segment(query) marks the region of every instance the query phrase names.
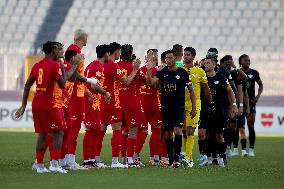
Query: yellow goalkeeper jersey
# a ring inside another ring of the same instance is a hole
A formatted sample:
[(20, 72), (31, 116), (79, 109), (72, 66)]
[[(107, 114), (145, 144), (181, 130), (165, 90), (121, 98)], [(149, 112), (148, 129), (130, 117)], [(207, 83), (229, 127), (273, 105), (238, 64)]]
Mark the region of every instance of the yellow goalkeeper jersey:
[[(200, 99), (201, 85), (203, 83), (207, 83), (207, 77), (205, 71), (201, 68), (195, 66), (195, 67), (190, 68), (190, 69), (184, 66), (183, 68), (190, 74), (190, 77), (192, 82), (192, 86), (193, 86), (196, 98), (196, 103), (199, 103)], [(185, 108), (190, 107), (192, 106), (190, 98), (190, 94), (188, 90), (186, 90), (185, 93)]]

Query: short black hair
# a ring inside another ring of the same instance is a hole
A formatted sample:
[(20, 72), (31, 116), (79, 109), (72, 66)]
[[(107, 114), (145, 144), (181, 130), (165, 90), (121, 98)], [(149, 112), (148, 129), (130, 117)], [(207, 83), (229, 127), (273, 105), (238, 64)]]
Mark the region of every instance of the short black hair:
[(186, 51), (192, 52), (191, 53), (191, 55), (195, 57), (196, 55), (196, 50), (192, 47), (187, 47), (183, 50)]
[(172, 50), (175, 56), (179, 56), (182, 55), (183, 46), (179, 44), (175, 44), (175, 46), (174, 44)]
[(164, 52), (166, 57), (167, 54), (173, 53), (174, 55), (174, 51), (172, 50), (167, 50)]
[(218, 55), (218, 50), (215, 48), (209, 48), (207, 52), (213, 52)]
[(72, 58), (78, 54), (77, 51), (73, 50), (68, 50), (66, 51), (64, 56), (66, 61), (70, 61)]
[(59, 43), (61, 42), (53, 41), (47, 41), (47, 42), (43, 44), (42, 49), (42, 50), (45, 54), (49, 54), (51, 53), (53, 49), (59, 48), (63, 48), (63, 44)]
[(162, 53), (161, 56), (161, 61), (164, 62), (165, 62), (166, 56), (166, 51)]
[(239, 64), (240, 64), (243, 58), (250, 57), (246, 54), (242, 54), (239, 58)]
[(233, 57), (230, 55), (226, 55), (220, 59), (220, 62), (221, 64), (227, 61), (232, 60), (233, 60)]
[(158, 53), (158, 49), (148, 49), (147, 52), (147, 54), (151, 51), (155, 53)]
[(109, 44), (110, 48), (110, 54), (113, 54), (116, 50), (120, 50), (121, 49), (121, 45), (120, 44), (116, 42), (113, 42)]
[(126, 61), (131, 61), (132, 59), (133, 50), (133, 46), (130, 44), (125, 44), (121, 46), (121, 60)]
[(98, 58), (103, 58), (105, 54), (110, 52), (110, 46), (106, 44), (102, 44), (104, 45), (98, 45), (96, 48), (97, 59)]

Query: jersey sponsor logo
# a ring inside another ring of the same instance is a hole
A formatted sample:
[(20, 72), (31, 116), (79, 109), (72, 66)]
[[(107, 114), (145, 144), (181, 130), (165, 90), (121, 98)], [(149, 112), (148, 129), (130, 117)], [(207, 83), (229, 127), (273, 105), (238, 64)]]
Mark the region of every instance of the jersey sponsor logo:
[(164, 90), (167, 91), (176, 91), (176, 84), (164, 84)]
[(192, 74), (193, 77), (197, 77), (197, 74), (195, 73)]

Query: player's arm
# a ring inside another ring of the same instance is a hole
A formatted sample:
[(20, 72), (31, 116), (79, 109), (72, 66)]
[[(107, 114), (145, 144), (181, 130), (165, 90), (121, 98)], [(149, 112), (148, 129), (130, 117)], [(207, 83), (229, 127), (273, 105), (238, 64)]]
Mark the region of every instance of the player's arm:
[[(156, 76), (152, 77), (152, 69), (154, 66), (153, 60), (152, 62), (149, 57), (146, 62), (147, 73), (146, 74), (146, 81), (147, 85), (151, 86), (152, 87), (158, 86), (159, 78)], [(159, 71), (156, 73), (158, 74), (161, 72)]]
[(134, 60), (133, 65), (133, 69), (130, 75), (126, 77), (127, 76), (123, 76), (123, 77), (119, 79), (121, 83), (122, 83), (127, 86), (131, 84), (131, 83), (135, 77), (140, 67), (141, 61), (139, 59), (135, 59), (137, 60)]
[(229, 99), (230, 107), (230, 113), (232, 119), (235, 115), (236, 115), (238, 111), (237, 107), (236, 100), (234, 93), (230, 85), (227, 85), (226, 88), (227, 94)]
[(263, 83), (261, 79), (260, 79), (256, 81), (259, 87), (258, 89), (258, 93), (256, 97), (254, 99), (254, 103), (257, 103), (263, 91)]
[(17, 119), (22, 116), (25, 111), (30, 90), (30, 89), (34, 83), (35, 82), (35, 78), (34, 77), (30, 75), (27, 80), (25, 84), (24, 89), (22, 100), (22, 104), (20, 108), (19, 108), (15, 114), (15, 116)]
[(242, 85), (240, 84), (241, 85), (237, 85), (238, 91), (238, 99), (239, 105), (238, 114), (239, 116), (243, 114), (243, 94)]
[(201, 86), (209, 103), (213, 102), (212, 101), (212, 97), (208, 83), (201, 83)]
[(197, 112), (196, 111), (196, 98), (194, 90), (192, 86), (191, 81), (188, 85), (187, 83), (187, 87), (190, 94), (190, 97), (192, 105), (192, 109), (190, 113), (191, 117), (194, 118)]
[(246, 87), (243, 89), (243, 95), (244, 99), (243, 99), (245, 107), (246, 107), (246, 115), (249, 115), (250, 114), (249, 99), (249, 98)]
[(241, 81), (244, 81), (248, 79), (247, 75), (240, 69), (238, 69), (237, 72), (238, 72), (238, 76)]
[(87, 97), (89, 101), (89, 102), (93, 102), (94, 97), (91, 91), (86, 87), (84, 89), (86, 90), (84, 90), (86, 97), (87, 95)]
[(105, 99), (108, 104), (111, 102), (111, 97), (110, 93), (105, 90), (99, 83), (94, 84), (90, 85), (92, 86), (92, 90), (93, 89), (98, 92), (98, 93), (103, 95)]

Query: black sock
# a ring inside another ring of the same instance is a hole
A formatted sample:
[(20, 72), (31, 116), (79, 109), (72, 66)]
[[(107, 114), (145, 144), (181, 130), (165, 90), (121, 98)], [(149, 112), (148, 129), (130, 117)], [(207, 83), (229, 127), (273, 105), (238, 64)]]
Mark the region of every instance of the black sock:
[(239, 136), (239, 134), (238, 129), (233, 135), (233, 142), (234, 148), (238, 148)]
[(174, 142), (174, 148), (175, 156), (174, 160), (178, 162), (179, 160), (179, 156), (181, 151), (182, 143), (182, 135), (175, 135)]
[(217, 152), (221, 158), (224, 158), (226, 149), (226, 143), (224, 142), (220, 143), (217, 143)]
[(174, 160), (173, 153), (173, 139), (166, 139), (165, 142), (166, 142), (166, 146), (169, 160), (169, 165), (171, 165), (172, 164)]
[(246, 150), (246, 147), (247, 139), (241, 139), (242, 150)]
[(198, 140), (199, 150), (200, 154), (204, 155), (204, 140)]
[(256, 136), (255, 137), (255, 132), (254, 128), (249, 128), (249, 138), (250, 148), (254, 148), (255, 144)]

